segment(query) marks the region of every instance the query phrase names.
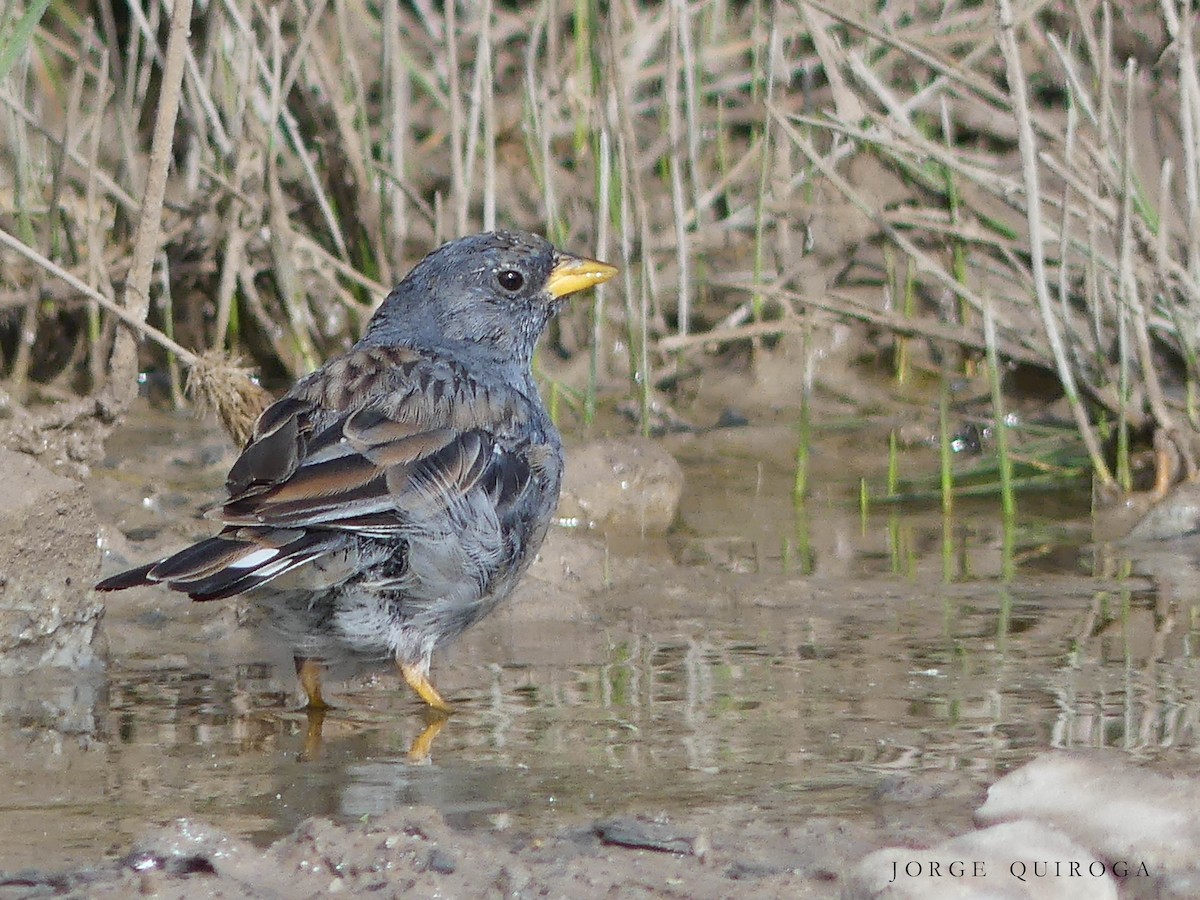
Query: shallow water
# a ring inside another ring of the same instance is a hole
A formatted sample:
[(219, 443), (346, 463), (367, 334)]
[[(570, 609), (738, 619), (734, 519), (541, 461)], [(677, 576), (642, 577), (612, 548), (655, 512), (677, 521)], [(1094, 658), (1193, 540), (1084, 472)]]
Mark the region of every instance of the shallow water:
[[(1072, 513), (1070, 496), (1024, 499), (1022, 526), (1009, 551), (993, 504), (960, 505), (951, 529), (934, 512), (877, 506), (864, 521), (852, 499), (877, 452), (852, 450), (862, 438), (817, 440), (818, 491), (799, 512), (788, 499), (791, 475), (784, 465), (742, 464), (771, 433), (738, 428), (710, 440), (671, 439), (689, 474), (679, 528), (668, 539), (609, 535), (610, 583), (537, 583), (435, 661), (434, 680), (458, 709), (434, 742), (431, 762), (412, 765), (407, 750), (426, 725), (421, 707), (388, 668), (329, 683), (335, 706), (318, 730), (300, 706), (290, 656), (252, 628), (239, 627), (235, 604), (191, 604), (152, 588), (112, 597), (105, 622), (113, 651), (107, 671), (0, 680), (0, 834), (0, 869), (67, 867), (125, 851), (147, 823), (191, 815), (264, 842), (316, 814), (351, 822), (412, 802), (437, 805), (454, 824), (539, 833), (625, 811), (673, 813), (737, 802), (757, 805), (765, 819), (827, 814), (872, 815), (889, 778), (899, 773), (963, 773), (979, 788), (1046, 747), (1116, 747), (1171, 767), (1194, 766), (1200, 675), (1192, 650), (1200, 637), (1194, 551), (1185, 546), (1132, 556), (1104, 555), (1083, 546), (1082, 528), (1059, 524)], [(220, 482), (228, 451), (204, 424), (149, 414), (112, 446), (114, 466), (96, 473), (93, 493), (102, 516), (139, 541), (113, 544), (121, 553), (149, 555), (212, 529), (193, 515)], [(946, 817), (968, 816), (960, 799), (944, 801)], [(567, 554), (578, 538), (556, 535)]]

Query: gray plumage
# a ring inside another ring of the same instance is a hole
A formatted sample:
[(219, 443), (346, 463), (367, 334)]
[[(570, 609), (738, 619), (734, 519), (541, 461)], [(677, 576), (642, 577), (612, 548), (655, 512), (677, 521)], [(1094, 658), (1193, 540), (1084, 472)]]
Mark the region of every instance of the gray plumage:
[(541, 545), (558, 500), (563, 460), (561, 440), (540, 398), (530, 369), (536, 341), (566, 295), (611, 278), (614, 268), (562, 253), (538, 236), (496, 231), (454, 241), (431, 253), (389, 294), (354, 347), (303, 379), (261, 414), (251, 438), (227, 475), (228, 496), (214, 516), (226, 525), (219, 534), (154, 563), (108, 578), (97, 587), (109, 591), (157, 582), (203, 601), (257, 590), (303, 656), (322, 656), (338, 643), (357, 655), (388, 655), (427, 674), (431, 653), (488, 613), (510, 593)]

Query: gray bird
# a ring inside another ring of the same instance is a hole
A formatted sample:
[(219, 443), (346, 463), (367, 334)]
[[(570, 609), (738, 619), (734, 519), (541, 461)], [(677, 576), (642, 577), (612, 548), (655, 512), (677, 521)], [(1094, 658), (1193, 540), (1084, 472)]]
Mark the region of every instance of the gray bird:
[(428, 679), (432, 653), (486, 615), (511, 592), (541, 546), (558, 501), (563, 463), (562, 441), (545, 408), (530, 369), (536, 342), (565, 297), (610, 279), (618, 270), (605, 263), (564, 253), (540, 237), (518, 232), (491, 232), (450, 241), (423, 259), (384, 300), (356, 345), (298, 382), (259, 416), (252, 435), (227, 475), (227, 497), (214, 515), (226, 526), (221, 532), (163, 559), (104, 579), (96, 587), (104, 592), (160, 582), (199, 601), (225, 598), (253, 591), (293, 642), (300, 679), (312, 708), (324, 707), (319, 676), (324, 659), (340, 654), (394, 658), (406, 682), (435, 710), (450, 708)]

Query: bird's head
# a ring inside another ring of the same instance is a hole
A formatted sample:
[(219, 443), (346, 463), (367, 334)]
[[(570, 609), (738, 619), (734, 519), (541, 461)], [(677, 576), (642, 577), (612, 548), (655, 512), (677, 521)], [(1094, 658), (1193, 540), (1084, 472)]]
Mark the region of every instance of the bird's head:
[(618, 269), (597, 260), (575, 256), (559, 250), (543, 238), (528, 233), (497, 231), (461, 238), (442, 245), (419, 262), (382, 303), (372, 319), (362, 342), (374, 344), (426, 344), (436, 346), (452, 342), (478, 345), (498, 357), (529, 365), (537, 339), (567, 297), (612, 278)]

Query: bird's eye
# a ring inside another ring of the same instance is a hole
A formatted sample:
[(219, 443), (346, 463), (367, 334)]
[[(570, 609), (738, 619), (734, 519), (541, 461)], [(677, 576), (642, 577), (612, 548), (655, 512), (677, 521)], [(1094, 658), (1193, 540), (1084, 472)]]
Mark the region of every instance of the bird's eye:
[(514, 292), (523, 287), (525, 280), (523, 275), (519, 272), (515, 270), (507, 269), (509, 270), (501, 270), (497, 275), (498, 282), (503, 289), (507, 291)]

